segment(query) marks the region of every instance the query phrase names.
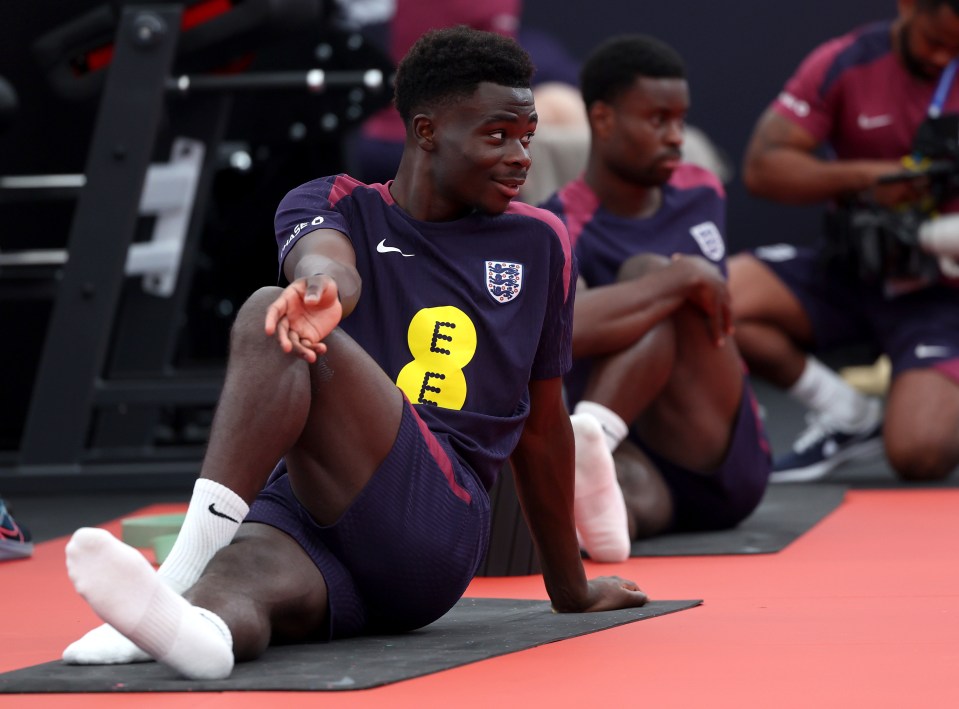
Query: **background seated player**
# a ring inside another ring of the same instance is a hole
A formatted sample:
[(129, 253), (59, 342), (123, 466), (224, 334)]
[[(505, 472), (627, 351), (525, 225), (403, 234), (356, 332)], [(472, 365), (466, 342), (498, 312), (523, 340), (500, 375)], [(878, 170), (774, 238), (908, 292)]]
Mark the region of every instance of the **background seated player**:
[(770, 466), (768, 446), (745, 370), (731, 334), (731, 311), (725, 277), (725, 205), (722, 184), (707, 170), (681, 162), (689, 90), (681, 57), (662, 41), (641, 34), (611, 38), (594, 51), (582, 69), (581, 86), (590, 124), (591, 142), (586, 171), (543, 205), (561, 216), (569, 227), (582, 277), (575, 305), (573, 336), (574, 369), (566, 379), (576, 442), (576, 522), (584, 548), (595, 561), (619, 561), (629, 555), (630, 541), (669, 530), (720, 529), (734, 526), (753, 511), (765, 491)]

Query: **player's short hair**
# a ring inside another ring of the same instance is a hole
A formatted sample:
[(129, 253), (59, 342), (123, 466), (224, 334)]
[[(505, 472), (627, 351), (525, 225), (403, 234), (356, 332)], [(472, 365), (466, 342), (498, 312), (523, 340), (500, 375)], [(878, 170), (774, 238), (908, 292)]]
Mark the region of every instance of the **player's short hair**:
[(483, 81), (513, 88), (530, 88), (534, 68), (529, 56), (515, 40), (495, 33), (477, 30), (466, 26), (430, 30), (418, 40), (399, 64), (395, 79), (394, 102), (405, 123), (427, 106), (448, 103), (471, 96)]
[(659, 39), (644, 34), (631, 34), (613, 37), (600, 44), (585, 61), (580, 73), (580, 89), (587, 109), (597, 101), (612, 102), (633, 85), (637, 77), (686, 79), (685, 63), (677, 51)]

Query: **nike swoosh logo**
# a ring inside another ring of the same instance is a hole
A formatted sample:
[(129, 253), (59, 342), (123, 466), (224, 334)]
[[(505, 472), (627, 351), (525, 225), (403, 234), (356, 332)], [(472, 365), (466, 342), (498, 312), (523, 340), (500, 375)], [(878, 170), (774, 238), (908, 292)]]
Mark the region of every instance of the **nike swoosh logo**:
[(386, 253), (395, 252), (400, 254), (405, 257), (410, 257), (414, 254), (407, 254), (402, 252), (399, 248), (391, 246), (387, 246), (385, 243), (385, 238), (378, 243), (376, 248), (377, 252), (382, 253)]
[(951, 348), (944, 346), (919, 344), (915, 348), (914, 353), (917, 358), (922, 359), (937, 357), (947, 357), (951, 352)]
[(215, 503), (211, 503), (208, 508), (209, 512), (216, 516), (227, 519), (235, 523), (239, 524), (239, 520), (235, 519), (232, 517), (215, 509)]
[(22, 539), (22, 535), (18, 527), (14, 524), (13, 528), (0, 527), (0, 537), (18, 541)]
[(860, 114), (857, 119), (858, 126), (863, 130), (871, 130), (887, 126), (893, 123), (893, 116), (886, 114), (875, 116), (869, 116), (862, 114)]

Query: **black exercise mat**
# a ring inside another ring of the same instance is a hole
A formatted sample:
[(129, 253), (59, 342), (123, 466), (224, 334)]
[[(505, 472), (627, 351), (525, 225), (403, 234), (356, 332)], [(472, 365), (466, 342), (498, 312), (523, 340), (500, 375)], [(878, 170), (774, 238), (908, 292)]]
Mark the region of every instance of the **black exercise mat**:
[(652, 601), (640, 608), (601, 613), (553, 614), (547, 601), (466, 598), (460, 601), (448, 614), (424, 629), (403, 635), (362, 637), (327, 643), (272, 647), (257, 661), (237, 665), (230, 679), (215, 681), (193, 681), (176, 678), (170, 669), (156, 663), (107, 666), (69, 666), (58, 661), (0, 674), (0, 693), (182, 692), (191, 691), (310, 691), (366, 689), (424, 675), (477, 661), (693, 607), (702, 603), (698, 600), (674, 601)]
[(764, 497), (753, 514), (733, 529), (718, 531), (674, 533), (634, 542), (631, 551), (632, 557), (655, 556), (732, 555), (773, 553), (780, 551), (811, 528), (840, 505), (845, 496), (846, 486), (829, 484), (778, 484), (769, 486)]

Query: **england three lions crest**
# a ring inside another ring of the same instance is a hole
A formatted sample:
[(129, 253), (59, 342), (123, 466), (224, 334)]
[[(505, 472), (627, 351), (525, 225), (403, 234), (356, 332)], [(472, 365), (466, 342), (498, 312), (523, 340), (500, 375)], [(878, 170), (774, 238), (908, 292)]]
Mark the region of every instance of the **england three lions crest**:
[(522, 289), (523, 268), (522, 264), (500, 261), (486, 261), (486, 285), (489, 293), (498, 303), (506, 303), (516, 298)]
[(706, 221), (690, 228), (690, 232), (698, 244), (702, 252), (705, 256), (713, 261), (718, 261), (722, 259), (725, 254), (725, 245), (721, 234), (718, 227), (711, 221)]

